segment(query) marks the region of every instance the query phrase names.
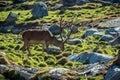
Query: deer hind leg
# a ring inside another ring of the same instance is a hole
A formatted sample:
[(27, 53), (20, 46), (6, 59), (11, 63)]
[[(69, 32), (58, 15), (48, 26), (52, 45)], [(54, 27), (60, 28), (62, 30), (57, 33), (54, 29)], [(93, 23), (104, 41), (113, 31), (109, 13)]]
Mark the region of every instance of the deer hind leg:
[(25, 53), (26, 47), (26, 43), (24, 41), (24, 44), (21, 49), (23, 53)]

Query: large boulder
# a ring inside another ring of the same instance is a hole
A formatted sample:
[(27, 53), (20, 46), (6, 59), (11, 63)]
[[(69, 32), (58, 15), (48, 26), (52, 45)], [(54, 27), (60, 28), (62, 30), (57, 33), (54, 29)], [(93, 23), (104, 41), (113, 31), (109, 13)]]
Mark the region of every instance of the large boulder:
[(87, 29), (83, 35), (83, 38), (85, 38), (94, 34), (94, 33), (98, 31), (97, 29), (88, 29), (88, 31)]
[(104, 80), (120, 80), (120, 67), (118, 66), (114, 66), (110, 67), (110, 68), (105, 76)]
[(42, 2), (37, 2), (32, 10), (31, 14), (32, 12), (32, 17), (35, 18), (41, 18), (48, 15), (48, 8), (46, 4)]
[(75, 5), (77, 0), (62, 0), (63, 5), (67, 6), (71, 6)]
[(87, 63), (91, 64), (99, 62), (106, 62), (112, 59), (113, 59), (113, 57), (108, 55), (96, 53), (95, 52), (87, 53), (88, 52), (84, 53), (80, 55), (79, 55), (76, 53), (69, 56), (68, 57), (69, 60), (77, 62)]
[(17, 20), (18, 16), (18, 15), (12, 12), (11, 11), (5, 21), (8, 23), (13, 23)]

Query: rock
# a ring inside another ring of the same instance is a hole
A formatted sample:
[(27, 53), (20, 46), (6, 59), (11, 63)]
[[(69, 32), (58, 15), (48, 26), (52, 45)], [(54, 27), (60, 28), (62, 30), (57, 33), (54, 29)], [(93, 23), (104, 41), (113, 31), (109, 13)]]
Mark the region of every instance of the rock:
[(90, 29), (86, 30), (84, 34), (83, 33), (83, 38), (85, 38), (92, 35), (99, 30), (92, 28), (94, 29)]
[(115, 27), (117, 28), (111, 28), (106, 30), (105, 33), (105, 34), (112, 35), (114, 37), (118, 37), (120, 33), (120, 27)]
[(54, 34), (60, 34), (61, 33), (60, 28), (58, 25), (55, 24), (51, 26), (50, 25), (49, 30)]
[(88, 0), (77, 0), (77, 4), (80, 5), (82, 5), (90, 1)]
[(68, 59), (72, 61), (86, 63), (91, 64), (99, 62), (106, 62), (111, 60), (112, 58), (113, 60), (113, 57), (108, 55), (96, 53), (95, 52), (87, 53), (87, 52), (80, 55), (76, 54), (71, 54), (73, 55), (68, 56)]
[(79, 71), (79, 74), (77, 75), (82, 76), (95, 76), (102, 73), (104, 74), (107, 68), (104, 64), (96, 63), (92, 64), (88, 64), (83, 66), (81, 66), (75, 69), (78, 73)]
[(22, 3), (28, 0), (12, 0), (14, 4), (18, 3)]
[(25, 80), (30, 80), (30, 78), (32, 74), (29, 73), (25, 71), (20, 71), (17, 73), (21, 74), (19, 75), (25, 78)]
[(120, 0), (109, 0), (113, 3), (120, 3)]
[(1, 74), (5, 72), (7, 72), (5, 71), (9, 69), (10, 68), (5, 65), (0, 64), (0, 72)]
[(49, 71), (49, 72), (52, 78), (57, 79), (63, 77), (67, 77), (65, 76), (67, 75), (63, 74), (62, 73), (70, 71), (69, 69), (63, 68), (55, 68)]
[(59, 9), (64, 5), (58, 4), (56, 5), (51, 8), (53, 10), (58, 10)]
[(13, 34), (18, 34), (23, 31), (23, 30), (19, 28), (20, 29), (16, 28), (12, 28), (11, 30)]
[(91, 58), (90, 56), (89, 63), (92, 64), (98, 62), (107, 62), (113, 59), (115, 57), (111, 56), (108, 56), (110, 55), (96, 53), (92, 53)]
[(104, 80), (120, 80), (120, 67), (118, 66), (114, 66), (110, 67), (110, 68), (104, 78)]
[(77, 0), (62, 0), (63, 5), (67, 6), (71, 6), (75, 5)]
[[(78, 30), (78, 26), (73, 26), (72, 29), (72, 33), (76, 33), (80, 30)], [(70, 26), (65, 27), (64, 29), (69, 31), (70, 30)]]
[(113, 46), (119, 44), (120, 44), (120, 36), (116, 38), (115, 39), (109, 42), (109, 44)]
[(26, 68), (26, 70), (30, 73), (36, 73), (38, 70), (39, 69), (33, 68)]
[(0, 51), (0, 55), (5, 55), (7, 53), (1, 52)]
[(80, 55), (76, 53), (73, 54), (67, 57), (69, 60), (74, 61), (74, 59), (78, 57)]
[(42, 2), (37, 2), (37, 4), (35, 4), (34, 9), (33, 7), (31, 14), (32, 12), (32, 17), (35, 18), (41, 18), (48, 15), (48, 8), (46, 4)]
[(102, 37), (104, 35), (100, 32), (95, 32), (93, 35), (93, 36), (98, 37)]
[(101, 40), (109, 41), (114, 39), (114, 37), (110, 35), (103, 35), (101, 38)]
[(104, 27), (119, 27), (120, 25), (120, 18), (118, 18), (116, 19), (104, 22), (99, 23), (99, 25), (97, 26)]
[(12, 27), (13, 28), (15, 27), (12, 25), (8, 26), (6, 26), (0, 27), (0, 32), (2, 32), (7, 33), (5, 32), (11, 31)]
[(58, 47), (50, 47), (52, 48), (48, 48), (44, 50), (47, 51), (49, 53), (55, 53), (56, 54), (60, 53), (60, 48)]
[(67, 43), (73, 45), (78, 44), (83, 42), (84, 41), (77, 38), (73, 38), (75, 39), (69, 39), (68, 38)]
[(18, 15), (12, 12), (11, 11), (5, 21), (8, 23), (13, 23), (17, 20), (18, 16)]

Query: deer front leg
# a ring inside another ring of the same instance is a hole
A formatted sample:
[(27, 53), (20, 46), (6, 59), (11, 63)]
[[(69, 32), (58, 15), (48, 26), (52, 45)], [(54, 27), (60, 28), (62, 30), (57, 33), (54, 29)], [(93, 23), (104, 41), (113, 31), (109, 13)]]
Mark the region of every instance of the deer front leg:
[(28, 56), (32, 55), (31, 54), (30, 49), (30, 45), (27, 46)]
[(49, 43), (47, 41), (46, 43), (45, 46), (46, 44), (46, 49), (48, 49), (49, 45)]

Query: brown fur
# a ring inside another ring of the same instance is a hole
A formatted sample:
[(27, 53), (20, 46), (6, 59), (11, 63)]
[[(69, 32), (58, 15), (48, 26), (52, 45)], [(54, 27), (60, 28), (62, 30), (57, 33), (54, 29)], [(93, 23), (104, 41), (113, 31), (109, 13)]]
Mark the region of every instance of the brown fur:
[(35, 29), (31, 29), (24, 31), (22, 35), (22, 36), (24, 43), (23, 47), (22, 48), (23, 51), (27, 49), (30, 54), (29, 48), (31, 44), (39, 44), (37, 43), (43, 44), (43, 49), (44, 51), (44, 47), (45, 45), (47, 49), (50, 43), (51, 44), (52, 44), (59, 47), (63, 50), (64, 50), (64, 43), (63, 42), (58, 40), (53, 36), (51, 32), (47, 30)]

